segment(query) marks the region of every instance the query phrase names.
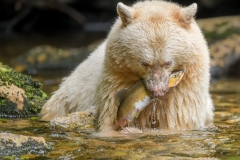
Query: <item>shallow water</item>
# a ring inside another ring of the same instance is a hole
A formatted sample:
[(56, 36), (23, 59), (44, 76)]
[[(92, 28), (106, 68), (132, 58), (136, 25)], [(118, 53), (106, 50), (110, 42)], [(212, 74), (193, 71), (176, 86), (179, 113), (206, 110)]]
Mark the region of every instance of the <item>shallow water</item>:
[[(215, 112), (215, 120), (214, 118), (215, 127), (207, 130), (189, 131), (169, 131), (163, 130), (157, 133), (150, 133), (111, 138), (97, 138), (92, 135), (94, 129), (78, 130), (73, 132), (69, 132), (49, 129), (49, 123), (28, 119), (0, 119), (0, 132), (6, 132), (30, 136), (40, 136), (45, 138), (48, 144), (52, 147), (51, 151), (41, 155), (25, 155), (26, 158), (33, 159), (101, 159), (188, 159), (192, 158), (201, 159), (207, 158), (212, 159), (228, 159), (232, 160), (239, 159), (240, 155), (240, 79), (233, 80), (228, 79), (211, 83), (211, 91), (213, 100), (216, 107)], [(86, 40), (88, 36), (81, 36), (77, 35), (73, 40), (72, 35), (68, 36), (64, 35), (55, 37), (57, 40), (47, 37), (48, 41), (44, 35), (34, 39), (34, 35), (30, 34), (24, 38), (16, 39), (15, 36), (7, 36), (7, 40), (0, 44), (0, 60), (6, 64), (10, 64), (12, 58), (26, 51), (30, 47), (37, 45), (46, 44), (63, 47), (79, 47), (91, 40)], [(57, 89), (62, 77), (35, 77), (43, 83), (42, 89), (49, 94)], [(5, 158), (0, 156), (0, 159)]]
[[(213, 100), (216, 107), (215, 112), (215, 127), (207, 130), (187, 131), (171, 131), (163, 130), (157, 133), (150, 133), (114, 138), (97, 138), (92, 135), (93, 129), (81, 130), (77, 130), (73, 132), (65, 132), (53, 130), (49, 130), (48, 123), (27, 119), (20, 119), (0, 120), (0, 131), (25, 135), (38, 136), (44, 137), (48, 143), (53, 147), (53, 150), (43, 155), (26, 155), (24, 157), (46, 159), (178, 159), (189, 159), (196, 158), (200, 159), (204, 158), (217, 159), (238, 159), (240, 156), (240, 80), (225, 80), (223, 81), (216, 82), (211, 85), (211, 91)], [(54, 85), (48, 91), (56, 89)]]

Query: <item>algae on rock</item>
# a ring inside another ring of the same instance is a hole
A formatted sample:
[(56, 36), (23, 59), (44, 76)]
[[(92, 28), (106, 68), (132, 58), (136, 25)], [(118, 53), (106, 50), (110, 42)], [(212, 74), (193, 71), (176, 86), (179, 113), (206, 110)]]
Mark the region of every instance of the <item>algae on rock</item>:
[(37, 115), (40, 111), (42, 106), (45, 102), (47, 99), (47, 94), (45, 93), (40, 89), (42, 85), (41, 83), (35, 80), (34, 80), (29, 76), (19, 73), (16, 72), (8, 66), (4, 65), (0, 62), (0, 117), (4, 117), (8, 118), (15, 117), (27, 117)]
[(44, 138), (43, 137), (25, 136), (16, 134), (6, 133), (0, 133), (0, 156), (20, 156), (26, 154), (38, 154), (43, 155), (47, 152), (51, 150), (51, 146), (47, 144)]

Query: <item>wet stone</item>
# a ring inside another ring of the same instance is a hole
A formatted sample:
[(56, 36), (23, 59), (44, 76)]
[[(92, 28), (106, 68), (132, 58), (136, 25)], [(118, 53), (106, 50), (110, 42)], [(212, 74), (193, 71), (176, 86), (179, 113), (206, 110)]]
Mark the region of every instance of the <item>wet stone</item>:
[(17, 156), (27, 154), (38, 154), (42, 155), (46, 153), (48, 151), (50, 151), (50, 146), (48, 145), (43, 137), (24, 136), (22, 135), (7, 133), (0, 133), (0, 156)]
[(96, 127), (94, 127), (95, 119), (93, 111), (89, 110), (86, 111), (82, 112), (75, 112), (62, 117), (58, 117), (50, 121), (50, 128), (53, 129), (58, 129), (66, 131), (71, 131), (79, 129), (92, 129)]

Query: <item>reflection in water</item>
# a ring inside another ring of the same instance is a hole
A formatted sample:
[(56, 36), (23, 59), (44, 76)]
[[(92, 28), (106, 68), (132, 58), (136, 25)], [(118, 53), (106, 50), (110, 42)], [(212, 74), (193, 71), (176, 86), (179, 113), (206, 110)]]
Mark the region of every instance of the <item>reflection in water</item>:
[(227, 80), (217, 83), (211, 86), (212, 95), (216, 107), (215, 114), (215, 127), (205, 130), (207, 129), (192, 131), (171, 131), (167, 130), (155, 131), (148, 133), (136, 135), (131, 135), (115, 138), (98, 138), (91, 135), (92, 129), (80, 130), (72, 132), (56, 131), (50, 130), (47, 123), (24, 119), (18, 119), (4, 120), (0, 121), (0, 129), (1, 131), (25, 135), (43, 136), (54, 148), (51, 152), (44, 154), (45, 158), (76, 159), (109, 159), (111, 156), (111, 159), (165, 159), (180, 158), (184, 159), (189, 158), (202, 158), (221, 159), (240, 156), (240, 88), (238, 91), (236, 86), (240, 86), (240, 82)]

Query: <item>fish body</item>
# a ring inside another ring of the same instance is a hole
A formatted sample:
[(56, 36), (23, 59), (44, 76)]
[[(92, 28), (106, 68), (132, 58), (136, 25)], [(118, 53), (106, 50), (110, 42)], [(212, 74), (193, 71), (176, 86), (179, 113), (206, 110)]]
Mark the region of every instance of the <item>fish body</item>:
[[(150, 95), (145, 86), (143, 80), (139, 80), (127, 89), (121, 90), (117, 96), (120, 100), (119, 101), (119, 106), (117, 116), (118, 123), (121, 128), (125, 130), (126, 130), (126, 126), (139, 116), (140, 112), (149, 104), (153, 101), (153, 100)], [(170, 89), (176, 86), (181, 80), (184, 74), (183, 70), (172, 73), (170, 76), (168, 87), (168, 89)]]
[(125, 91), (125, 92), (119, 107), (117, 117), (120, 127), (125, 127), (129, 124), (128, 123), (132, 122), (134, 118), (137, 118), (141, 110), (143, 110), (148, 104), (152, 102), (153, 99), (150, 96), (142, 80), (140, 80), (138, 81)]

